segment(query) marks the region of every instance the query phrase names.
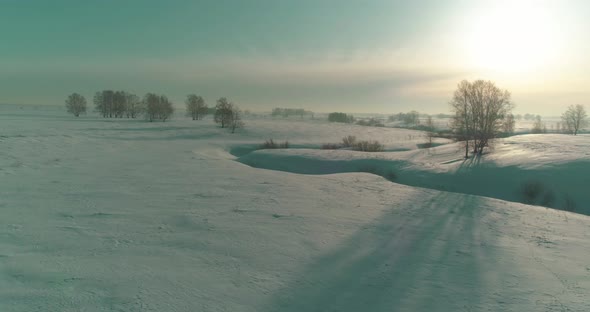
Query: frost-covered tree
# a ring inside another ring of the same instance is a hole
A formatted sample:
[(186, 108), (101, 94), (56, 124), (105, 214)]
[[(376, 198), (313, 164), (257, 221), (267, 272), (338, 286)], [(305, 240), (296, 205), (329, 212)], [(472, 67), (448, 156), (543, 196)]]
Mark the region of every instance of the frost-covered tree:
[(570, 105), (567, 110), (562, 116), (562, 122), (567, 132), (575, 135), (588, 124), (586, 111), (584, 105)]
[(450, 103), (454, 115), (451, 125), (452, 129), (458, 139), (465, 142), (465, 157), (468, 157), (469, 145), (471, 141), (474, 154), (482, 154), (485, 147), (489, 145), (491, 139), (496, 137), (501, 133), (504, 122), (505, 116), (509, 114), (513, 107), (511, 100), (511, 96), (508, 91), (499, 89), (494, 83), (490, 81), (478, 80), (471, 82), (464, 80), (458, 86)]
[(75, 117), (79, 117), (80, 114), (85, 113), (86, 113), (86, 99), (81, 95), (77, 93), (72, 93), (74, 94), (69, 95), (66, 100), (65, 102), (67, 110), (68, 113), (72, 113)]
[(199, 120), (203, 118), (208, 112), (208, 108), (203, 97), (194, 94), (190, 94), (185, 101), (186, 106), (187, 116), (191, 116), (193, 120)]
[(224, 128), (230, 125), (234, 108), (234, 104), (230, 102), (225, 97), (221, 97), (223, 98), (218, 99), (215, 107), (214, 120), (215, 122), (220, 124), (222, 128)]

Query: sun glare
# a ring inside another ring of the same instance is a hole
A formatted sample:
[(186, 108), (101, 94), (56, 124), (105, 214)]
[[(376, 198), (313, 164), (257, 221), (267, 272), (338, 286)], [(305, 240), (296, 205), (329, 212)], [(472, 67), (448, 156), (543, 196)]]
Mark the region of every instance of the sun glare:
[(528, 1), (514, 1), (512, 2), (504, 2), (496, 7), (483, 9), (476, 15), (476, 19), (468, 26), (467, 34), (463, 39), (467, 61), (475, 68), (482, 70), (504, 73), (528, 73), (540, 70), (556, 61), (559, 56), (557, 50), (558, 46), (557, 25), (552, 19), (549, 9)]

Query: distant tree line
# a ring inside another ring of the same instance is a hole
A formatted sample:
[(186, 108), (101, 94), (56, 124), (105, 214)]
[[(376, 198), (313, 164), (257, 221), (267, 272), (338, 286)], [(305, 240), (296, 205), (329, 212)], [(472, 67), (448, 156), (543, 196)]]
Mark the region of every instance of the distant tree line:
[(313, 112), (298, 108), (273, 108), (271, 112), (271, 116), (274, 117), (280, 117), (287, 118), (293, 116), (297, 116), (301, 118), (302, 118), (307, 115), (311, 115), (313, 117), (314, 113)]
[(398, 121), (402, 122), (405, 126), (412, 127), (414, 127), (420, 125), (420, 116), (419, 112), (415, 111), (410, 111), (412, 112), (404, 113), (397, 113), (399, 114), (389, 116), (388, 120), (391, 122)]
[(384, 127), (385, 125), (379, 120), (375, 118), (370, 118), (368, 119), (361, 119), (356, 122), (357, 125), (375, 127)]
[(328, 120), (331, 122), (349, 123), (353, 123), (354, 121), (354, 117), (353, 115), (349, 115), (345, 113), (337, 112), (333, 112), (328, 115)]
[[(100, 113), (103, 118), (136, 118), (142, 114), (150, 122), (157, 120), (165, 121), (171, 117), (174, 112), (174, 108), (172, 102), (164, 95), (160, 95), (153, 93), (147, 93), (141, 101), (138, 96), (124, 91), (103, 90), (95, 93), (93, 100), (96, 112)], [(239, 128), (243, 128), (245, 124), (242, 119), (242, 113), (238, 107), (224, 97), (218, 99), (215, 107), (209, 108), (202, 97), (194, 94), (189, 94), (185, 100), (187, 116), (191, 116), (193, 120), (201, 120), (205, 116), (210, 113), (214, 114), (214, 121), (220, 124), (222, 128), (229, 128), (233, 134)], [(65, 102), (67, 111), (77, 117), (87, 111), (86, 100), (81, 94), (73, 93), (67, 97)]]

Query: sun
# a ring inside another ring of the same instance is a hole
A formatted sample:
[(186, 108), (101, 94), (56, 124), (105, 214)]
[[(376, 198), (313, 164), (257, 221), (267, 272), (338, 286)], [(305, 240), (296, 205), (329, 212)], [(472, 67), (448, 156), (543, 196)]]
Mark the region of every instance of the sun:
[(466, 60), (471, 66), (478, 69), (503, 73), (529, 73), (539, 70), (555, 61), (558, 56), (557, 50), (559, 46), (557, 32), (557, 24), (552, 20), (550, 10), (531, 1), (500, 2), (497, 6), (479, 10), (470, 24), (464, 26), (468, 28), (466, 35), (462, 38)]

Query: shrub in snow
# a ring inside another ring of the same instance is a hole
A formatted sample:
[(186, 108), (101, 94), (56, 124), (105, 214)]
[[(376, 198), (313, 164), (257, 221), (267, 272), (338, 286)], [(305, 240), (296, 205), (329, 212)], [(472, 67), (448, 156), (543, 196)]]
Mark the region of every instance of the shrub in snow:
[(323, 149), (331, 149), (331, 150), (343, 148), (354, 148), (356, 144), (356, 137), (354, 136), (348, 135), (350, 136), (347, 136), (342, 139), (342, 143), (330, 143), (324, 144), (320, 147)]
[(334, 143), (326, 143), (328, 144), (323, 144), (321, 147), (321, 149), (328, 150), (333, 150), (340, 149), (342, 146), (340, 144)]
[(354, 145), (353, 149), (357, 151), (370, 152), (381, 152), (384, 150), (384, 146), (377, 141), (360, 141)]
[(285, 148), (289, 148), (289, 142), (287, 141), (281, 142), (283, 143), (277, 142), (276, 142), (271, 138), (263, 143), (260, 147), (262, 149), (272, 149)]
[(342, 143), (343, 147), (353, 147), (356, 143), (356, 137), (354, 136), (348, 135), (350, 136), (347, 136), (342, 139)]

